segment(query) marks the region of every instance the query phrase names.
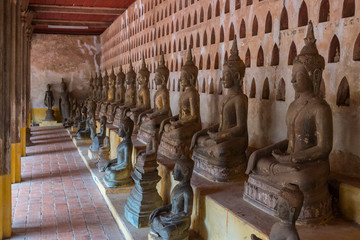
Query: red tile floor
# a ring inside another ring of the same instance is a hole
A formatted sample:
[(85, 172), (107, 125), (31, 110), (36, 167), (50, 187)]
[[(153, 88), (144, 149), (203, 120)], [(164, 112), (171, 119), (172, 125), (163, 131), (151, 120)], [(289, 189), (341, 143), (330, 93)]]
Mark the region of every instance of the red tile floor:
[(12, 184), (13, 224), (13, 239), (124, 239), (115, 222), (103, 198), (84, 163), (64, 128), (56, 127), (50, 128), (32, 128), (32, 140), (35, 146), (27, 147), (27, 156), (22, 158), (22, 183)]

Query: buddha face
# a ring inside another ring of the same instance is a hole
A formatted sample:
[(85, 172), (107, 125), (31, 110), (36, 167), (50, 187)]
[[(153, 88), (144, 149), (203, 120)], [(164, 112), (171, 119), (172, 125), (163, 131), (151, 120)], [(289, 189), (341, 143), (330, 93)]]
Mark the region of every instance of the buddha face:
[(156, 85), (161, 85), (163, 83), (164, 77), (163, 75), (158, 72), (157, 73), (156, 71), (154, 80)]
[(47, 91), (50, 91), (51, 85), (49, 84), (47, 84)]
[(223, 76), (223, 84), (225, 88), (230, 88), (234, 86), (234, 79), (232, 71), (227, 67), (224, 67)]
[(135, 82), (135, 78), (132, 76), (126, 76), (126, 80), (125, 80), (127, 85), (130, 85), (134, 83)]
[(181, 76), (180, 78), (182, 87), (184, 87), (191, 86), (191, 82), (193, 78), (194, 77), (190, 74), (184, 71), (181, 72)]
[(180, 165), (178, 164), (176, 164), (172, 173), (174, 180), (179, 181), (181, 181), (183, 178), (182, 170)]
[(143, 74), (138, 74), (138, 76), (137, 80), (140, 85), (145, 85), (147, 83), (147, 79), (146, 76), (142, 75)]
[(118, 131), (118, 136), (122, 138), (124, 138), (126, 134), (124, 130), (124, 125), (122, 124), (120, 124)]
[(303, 64), (297, 63), (295, 63), (293, 67), (292, 75), (292, 79), (291, 81), (293, 85), (295, 92), (299, 93), (310, 92), (308, 91), (313, 91), (313, 87), (311, 79)]

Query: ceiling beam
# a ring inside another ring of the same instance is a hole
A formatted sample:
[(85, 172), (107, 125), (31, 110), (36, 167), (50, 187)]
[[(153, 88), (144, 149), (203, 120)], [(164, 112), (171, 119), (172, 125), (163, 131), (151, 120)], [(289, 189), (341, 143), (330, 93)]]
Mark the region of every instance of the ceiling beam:
[(54, 25), (61, 26), (85, 26), (99, 28), (106, 28), (110, 26), (112, 22), (102, 22), (88, 21), (84, 21), (64, 20), (53, 20), (37, 19), (33, 19), (32, 23), (33, 25), (42, 26)]
[(34, 11), (37, 12), (58, 13), (65, 13), (84, 14), (105, 15), (119, 15), (123, 13), (126, 9), (124, 8), (115, 8), (97, 7), (93, 7), (73, 6), (53, 5), (49, 5), (29, 4), (29, 9)]

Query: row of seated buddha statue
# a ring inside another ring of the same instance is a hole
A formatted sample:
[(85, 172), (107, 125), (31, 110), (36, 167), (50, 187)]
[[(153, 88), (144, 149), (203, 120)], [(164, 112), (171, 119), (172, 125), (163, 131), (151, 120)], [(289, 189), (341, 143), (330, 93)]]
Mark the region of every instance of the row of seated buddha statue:
[[(107, 119), (112, 118), (108, 114), (115, 114), (113, 124), (119, 128), (118, 133), (123, 140), (117, 148), (117, 158), (105, 165), (105, 182), (111, 187), (123, 186), (124, 178), (130, 179), (131, 173), (131, 137), (133, 129), (137, 128), (137, 139), (147, 144), (158, 136), (157, 154), (178, 161), (192, 157), (195, 172), (212, 181), (225, 182), (235, 180), (246, 175), (250, 175), (245, 183), (244, 199), (268, 213), (274, 215), (281, 190), (290, 184), (295, 184), (303, 194), (304, 199), (298, 214), (291, 213), (292, 218), (296, 217), (301, 223), (318, 223), (328, 219), (332, 215), (331, 198), (328, 189), (329, 163), (328, 157), (332, 147), (332, 112), (326, 101), (319, 96), (320, 84), (325, 63), (324, 59), (318, 52), (312, 24), (310, 20), (308, 27), (304, 46), (295, 59), (292, 71), (292, 82), (295, 92), (295, 99), (290, 105), (286, 115), (287, 139), (253, 152), (247, 160), (245, 152), (248, 147), (248, 131), (247, 127), (248, 97), (241, 91), (245, 72), (245, 66), (239, 55), (235, 37), (228, 60), (223, 65), (223, 79), (224, 95), (220, 104), (220, 115), (219, 124), (203, 129), (201, 125), (199, 93), (195, 89), (198, 71), (192, 59), (190, 46), (186, 61), (181, 70), (181, 84), (183, 88), (179, 101), (179, 115), (171, 116), (169, 93), (166, 87), (170, 71), (165, 67), (163, 54), (155, 75), (155, 82), (159, 87), (154, 96), (154, 108), (150, 109), (150, 97), (148, 83), (150, 74), (146, 67), (144, 58), (137, 79), (140, 88), (136, 91), (136, 75), (131, 64), (125, 80), (127, 86), (125, 93), (116, 86), (115, 94), (124, 93), (124, 101), (105, 102), (104, 98), (95, 98), (95, 87), (89, 102), (95, 102), (97, 107), (101, 103), (107, 103)], [(155, 232), (161, 228), (165, 228), (173, 216), (162, 217), (154, 212), (149, 219)], [(161, 209), (177, 215), (178, 211), (173, 205)], [(120, 72), (116, 81), (119, 84), (123, 83), (124, 74)], [(91, 133), (92, 121), (86, 123), (86, 128)], [(112, 71), (110, 84), (115, 79)], [(91, 111), (90, 115), (94, 118), (95, 114)], [(114, 97), (118, 100), (123, 97)], [(187, 204), (193, 200), (188, 199)], [(176, 225), (171, 225), (176, 229)]]

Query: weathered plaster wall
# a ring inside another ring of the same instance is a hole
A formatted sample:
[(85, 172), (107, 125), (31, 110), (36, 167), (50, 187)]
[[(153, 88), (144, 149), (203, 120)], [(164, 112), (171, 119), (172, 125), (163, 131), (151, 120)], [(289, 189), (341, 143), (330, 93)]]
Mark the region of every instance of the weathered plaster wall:
[[(323, 75), (323, 93), (333, 112), (334, 132), (333, 152), (330, 157), (332, 170), (354, 176), (360, 176), (360, 148), (358, 142), (360, 138), (360, 98), (359, 94), (360, 62), (353, 60), (353, 53), (360, 30), (360, 4), (357, 0), (354, 8), (350, 6), (350, 12), (354, 10), (354, 16), (343, 18), (343, 0), (329, 0), (329, 11), (326, 11), (326, 1), (298, 0), (211, 0), (207, 1), (191, 0), (138, 0), (101, 35), (102, 45), (102, 67), (109, 69), (112, 65), (117, 68), (121, 63), (127, 71), (130, 57), (138, 70), (141, 63), (141, 55), (145, 54), (146, 62), (152, 72), (150, 79), (154, 78), (154, 70), (160, 58), (160, 50), (166, 51), (165, 59), (171, 71), (169, 87), (173, 114), (177, 114), (179, 93), (178, 85), (181, 64), (186, 55), (185, 47), (192, 43), (194, 57), (199, 70), (198, 85), (201, 101), (201, 114), (203, 127), (218, 121), (218, 103), (222, 97), (219, 87), (222, 73), (222, 66), (231, 46), (231, 35), (236, 34), (241, 57), (245, 62), (250, 60), (251, 64), (246, 70), (244, 81), (244, 92), (250, 97), (252, 79), (254, 79), (256, 89), (254, 98), (249, 98), (248, 128), (250, 145), (259, 148), (286, 138), (285, 116), (288, 106), (294, 99), (294, 91), (291, 84), (292, 66), (288, 64), (291, 45), (295, 43), (297, 54), (304, 45), (306, 26), (299, 27), (299, 19), (313, 20), (319, 53), (325, 58), (326, 66)], [(346, 76), (350, 89), (350, 106), (337, 106), (336, 100), (340, 82)], [(340, 62), (328, 63), (329, 53), (334, 50), (331, 41), (335, 35), (338, 39), (340, 48)], [(286, 96), (285, 101), (277, 101), (276, 96), (281, 78), (285, 81)], [(279, 64), (272, 66), (271, 61), (275, 44), (279, 49)], [(285, 8), (288, 18), (288, 28), (280, 31), (280, 23), (285, 21), (280, 15)], [(267, 77), (269, 84), (269, 99), (262, 99), (263, 84)], [(259, 47), (263, 48), (264, 66), (257, 66)], [(271, 17), (271, 32), (265, 33), (266, 19), (269, 13)], [(242, 20), (245, 24), (245, 37), (239, 38)], [(253, 34), (255, 16), (258, 22), (258, 34)], [(320, 12), (325, 12), (325, 22), (319, 22)], [(246, 59), (246, 54), (249, 49), (250, 58)], [(357, 46), (360, 52), (360, 40)], [(218, 67), (215, 61), (218, 57)]]
[(58, 107), (58, 94), (61, 90), (60, 86), (61, 78), (64, 78), (72, 97), (79, 99), (83, 99), (87, 97), (88, 93), (88, 84), (91, 73), (97, 71), (99, 68), (101, 56), (100, 38), (96, 36), (81, 36), (59, 35), (53, 35), (35, 34), (32, 39), (31, 60), (31, 105), (33, 109), (45, 108), (43, 101), (47, 83), (52, 84), (52, 88), (56, 101), (54, 107)]

